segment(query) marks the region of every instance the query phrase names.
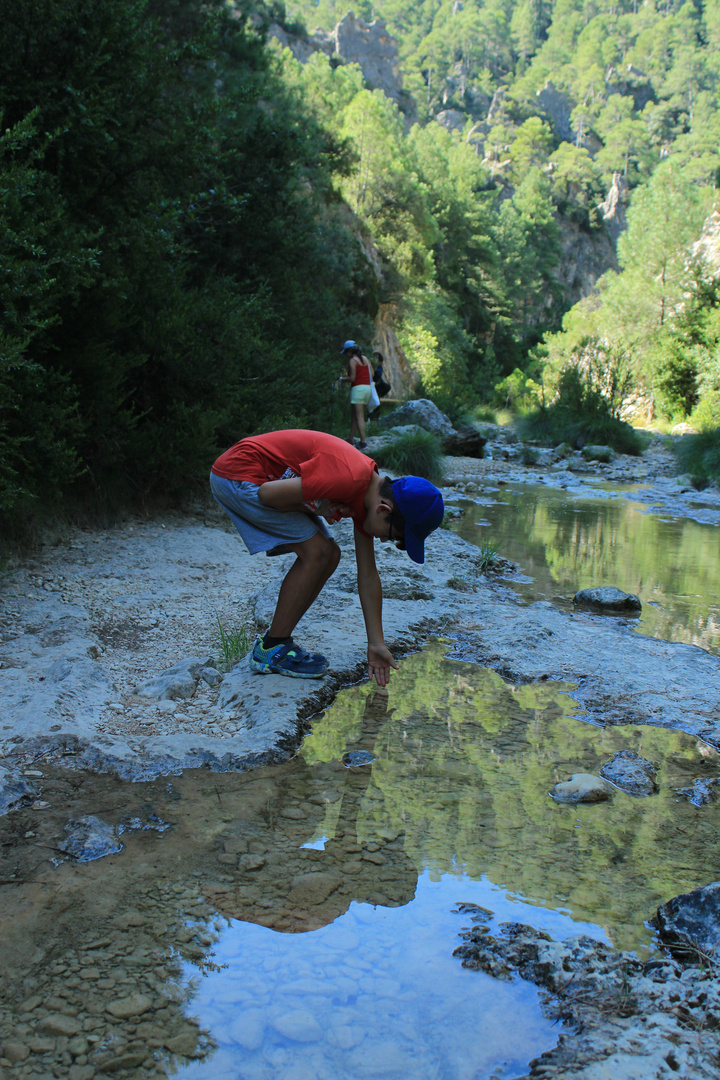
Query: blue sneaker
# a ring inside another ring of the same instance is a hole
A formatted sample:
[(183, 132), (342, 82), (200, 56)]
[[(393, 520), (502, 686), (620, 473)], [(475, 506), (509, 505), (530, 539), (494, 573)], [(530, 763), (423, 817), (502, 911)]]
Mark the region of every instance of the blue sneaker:
[(265, 649), (262, 637), (258, 635), (250, 659), (250, 665), (253, 671), (260, 673), (275, 673), (296, 678), (310, 678), (317, 679), (325, 676), (329, 667), (327, 659), (319, 654), (312, 654), (294, 643), (291, 638), (289, 643)]

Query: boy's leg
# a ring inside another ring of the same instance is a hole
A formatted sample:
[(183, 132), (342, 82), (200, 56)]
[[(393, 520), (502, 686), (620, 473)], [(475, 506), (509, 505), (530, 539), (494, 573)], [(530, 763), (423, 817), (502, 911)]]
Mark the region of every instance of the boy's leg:
[(296, 625), (320, 593), (321, 589), (337, 567), (340, 557), (340, 550), (336, 542), (318, 532), (308, 540), (289, 548), (297, 555), (297, 559), (284, 578), (279, 593), (274, 617), (268, 632), (272, 638), (290, 638)]

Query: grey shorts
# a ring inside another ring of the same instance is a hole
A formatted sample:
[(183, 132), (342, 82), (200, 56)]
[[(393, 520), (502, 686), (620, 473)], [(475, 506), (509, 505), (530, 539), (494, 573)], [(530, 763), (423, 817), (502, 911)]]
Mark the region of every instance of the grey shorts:
[(279, 511), (263, 505), (258, 498), (258, 485), (248, 482), (228, 480), (210, 473), (210, 485), (213, 496), (232, 521), (251, 554), (264, 551), (271, 556), (285, 553), (297, 544), (309, 539), (318, 532), (329, 537), (328, 529), (323, 519), (311, 513)]

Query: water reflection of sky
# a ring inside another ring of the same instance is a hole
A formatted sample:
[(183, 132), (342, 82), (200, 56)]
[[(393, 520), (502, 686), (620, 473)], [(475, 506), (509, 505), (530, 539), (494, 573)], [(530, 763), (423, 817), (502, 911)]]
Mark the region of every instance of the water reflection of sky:
[(308, 933), (290, 935), (232, 919), (216, 945), (214, 961), (224, 967), (203, 979), (192, 1004), (202, 1026), (209, 1027), (219, 1045), (212, 1058), (180, 1070), (183, 1078), (305, 1078), (309, 1080), (390, 1077), (418, 1080), (516, 1076), (525, 1072), (529, 1060), (555, 1044), (559, 1030), (541, 1015), (536, 988), (523, 981), (505, 982), (463, 968), (452, 953), (469, 918), (453, 911), (456, 902), (471, 902), (495, 911), (493, 926), (512, 919), (534, 924), (559, 938), (584, 931), (600, 937), (596, 927), (573, 922), (568, 916), (523, 903), (486, 881), (446, 875), (434, 882), (426, 871), (419, 878), (415, 899), (404, 907), (387, 908), (355, 903), (336, 922)]
[(501, 555), (515, 562), (533, 581), (513, 586), (525, 600), (553, 599), (568, 603), (577, 590), (597, 585), (611, 585), (639, 595), (644, 609), (634, 625), (641, 634), (697, 645), (713, 653), (720, 653), (720, 549), (717, 526), (683, 518), (667, 517), (648, 512), (648, 506), (616, 497), (619, 490), (596, 487), (592, 495), (537, 485), (512, 485), (501, 489), (483, 488), (477, 500), (459, 499), (466, 516), (453, 524), (455, 531), (474, 544), (496, 544)]

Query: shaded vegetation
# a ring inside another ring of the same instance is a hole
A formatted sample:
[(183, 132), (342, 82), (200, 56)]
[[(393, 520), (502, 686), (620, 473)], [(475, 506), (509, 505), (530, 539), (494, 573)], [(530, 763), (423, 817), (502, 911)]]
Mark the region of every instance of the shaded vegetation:
[(568, 367), (561, 374), (555, 399), (551, 404), (521, 417), (517, 425), (521, 437), (534, 439), (552, 447), (565, 442), (578, 450), (588, 444), (608, 446), (620, 453), (639, 455), (645, 446), (644, 438), (629, 424), (618, 417), (612, 398), (607, 396), (594, 382), (591, 375), (584, 374), (578, 367)]
[[(720, 159), (720, 19), (713, 5), (555, 2), (539, 8), (523, 0), (467, 0), (462, 4), (383, 0), (355, 11), (362, 17), (382, 16), (397, 39), (404, 86), (397, 102), (366, 83), (359, 66), (315, 50), (303, 64), (267, 36), (272, 22), (310, 46), (309, 29), (333, 26), (347, 11), (333, 0), (265, 4), (262, 0), (0, 0), (5, 45), (0, 56), (0, 300), (0, 507), (5, 532), (79, 502), (99, 512), (132, 501), (178, 497), (201, 485), (216, 452), (250, 432), (286, 426), (329, 427), (338, 344), (350, 336), (371, 346), (375, 316), (383, 308), (427, 394), (453, 418), (490, 407), (533, 414), (526, 424), (548, 438), (629, 447), (612, 384), (622, 357), (621, 397), (640, 396), (647, 416), (690, 420), (702, 431), (716, 428), (720, 398), (718, 285), (695, 245), (713, 204)], [(599, 203), (617, 177), (628, 204), (628, 227), (617, 244), (617, 263), (572, 310), (565, 252), (610, 251)], [(593, 387), (612, 403), (573, 398), (564, 379), (567, 368), (593, 369)]]
[(702, 487), (706, 486), (708, 482), (713, 481), (720, 484), (720, 427), (712, 430), (694, 435), (686, 435), (676, 443), (674, 448), (681, 472), (689, 474), (697, 486)]
[(416, 475), (427, 479), (436, 484), (442, 483), (444, 476), (444, 461), (441, 443), (437, 437), (430, 432), (424, 431), (416, 431), (405, 434), (393, 435), (392, 440), (385, 445), (373, 450), (373, 458), (379, 466), (386, 468), (397, 475)]

